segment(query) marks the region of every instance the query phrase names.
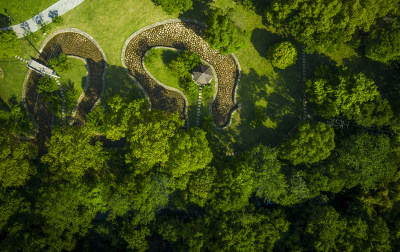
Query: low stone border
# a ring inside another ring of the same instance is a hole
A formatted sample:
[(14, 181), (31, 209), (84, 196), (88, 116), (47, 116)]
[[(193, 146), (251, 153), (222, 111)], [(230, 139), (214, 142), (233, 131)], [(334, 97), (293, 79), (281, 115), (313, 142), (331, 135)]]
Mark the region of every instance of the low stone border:
[[(101, 92), (96, 95), (98, 95), (97, 100), (93, 104), (89, 111), (98, 103), (104, 91), (104, 81), (106, 69), (106, 58), (104, 53), (99, 44), (88, 34), (76, 28), (66, 28), (55, 31), (47, 37), (41, 45), (37, 54), (37, 58), (45, 59), (50, 56), (44, 57), (43, 54), (52, 54), (55, 49), (50, 47), (59, 44), (59, 38), (54, 41), (49, 45), (49, 44), (56, 36), (64, 34), (66, 37), (62, 39), (70, 38), (68, 33), (76, 35), (71, 38), (80, 40), (83, 36), (83, 43), (88, 43), (84, 41), (89, 41), (93, 45), (88, 45), (89, 51), (81, 51), (77, 50), (76, 55), (74, 55), (74, 46), (63, 48), (71, 51), (65, 53), (70, 57), (76, 57), (82, 60), (84, 58), (77, 56), (78, 54), (87, 55), (88, 59), (93, 59), (92, 67), (97, 66), (95, 69), (100, 73), (98, 66), (98, 64), (103, 64), (102, 76), (96, 76), (101, 78), (100, 86), (92, 83), (89, 69), (90, 69), (88, 62), (84, 60), (87, 70), (88, 78), (86, 87), (85, 85), (85, 90), (76, 103), (72, 117), (72, 124), (76, 121), (77, 112), (82, 101), (87, 97), (86, 92), (89, 88), (94, 90), (91, 92)], [(23, 86), (23, 98), (25, 107), (30, 115), (35, 127), (36, 136), (39, 132), (38, 125), (33, 114), (29, 109), (29, 107), (26, 101), (26, 95), (28, 91), (28, 86), (29, 79), (32, 75), (32, 71), (29, 70), (25, 78)], [(87, 106), (91, 104), (90, 97), (86, 100), (86, 107), (81, 108), (85, 111), (89, 109)], [(50, 46), (45, 52), (44, 53), (46, 46)], [(42, 110), (38, 113), (44, 113), (43, 107)], [(95, 85), (92, 88), (89, 84)], [(31, 85), (29, 88), (34, 88)], [(67, 42), (62, 40), (61, 40), (63, 42)], [(49, 133), (44, 134), (48, 135)]]
[[(236, 72), (235, 83), (232, 88), (233, 92), (232, 93), (232, 102), (230, 104), (225, 101), (223, 99), (219, 101), (221, 105), (215, 105), (218, 107), (213, 107), (214, 102), (215, 103), (219, 89), (218, 85), (215, 86), (215, 90), (209, 110), (211, 112), (216, 109), (218, 116), (222, 115), (223, 117), (218, 117), (218, 121), (214, 116), (214, 125), (219, 126), (217, 127), (223, 128), (227, 127), (231, 124), (232, 115), (237, 109), (236, 99), (237, 89), (238, 84), (240, 80), (240, 66), (235, 56), (234, 55), (230, 55), (234, 63), (236, 68)], [(144, 92), (143, 92), (151, 105), (151, 99), (148, 94), (144, 89), (143, 85), (133, 76), (131, 74), (129, 71), (126, 60), (127, 49), (134, 38), (140, 34), (152, 28), (159, 26), (168, 24), (181, 23), (191, 23), (199, 26), (203, 28), (207, 27), (204, 24), (194, 20), (186, 19), (169, 19), (171, 20), (166, 20), (159, 22), (153, 24), (142, 28), (137, 31), (130, 36), (125, 42), (123, 48), (121, 58), (122, 63), (128, 75), (131, 78), (136, 81)], [(156, 46), (161, 47), (166, 45), (158, 44), (160, 45), (154, 44), (149, 43), (149, 48), (147, 48), (142, 47), (142, 50), (147, 50), (145, 54), (146, 55), (148, 50)], [(164, 85), (160, 85), (158, 81), (154, 81), (154, 77), (151, 75), (147, 75), (157, 84), (168, 90), (175, 91), (177, 90), (172, 90)], [(146, 39), (140, 41), (139, 43), (143, 43), (145, 47), (147, 42), (150, 41), (154, 42), (152, 37), (149, 37), (147, 41)], [(209, 51), (202, 51), (206, 57), (215, 57), (215, 52), (209, 54), (205, 54)], [(223, 112), (226, 106), (232, 106), (233, 103), (233, 107), (227, 113)], [(201, 40), (199, 45), (193, 44), (188, 44), (189, 47), (202, 46), (201, 43), (205, 43)], [(185, 43), (188, 43), (187, 41), (183, 41), (180, 47), (186, 47)], [(162, 40), (162, 35), (157, 36), (156, 40)], [(225, 124), (216, 124), (216, 121), (221, 122), (225, 122)], [(218, 62), (225, 62), (223, 61), (217, 61), (221, 59), (213, 58)], [(148, 70), (143, 67), (146, 74), (148, 74)], [(165, 32), (161, 29), (160, 29), (160, 35)], [(217, 51), (208, 47), (209, 48), (205, 50)], [(176, 44), (182, 42), (178, 40), (175, 40)], [(215, 73), (215, 69), (213, 71), (214, 76), (218, 76)], [(200, 35), (196, 32), (195, 37)], [(189, 49), (189, 50), (195, 53), (199, 53)], [(169, 49), (172, 48), (169, 46), (165, 46)], [(129, 49), (134, 51), (134, 47)], [(220, 75), (222, 69), (219, 69)], [(222, 90), (226, 89), (225, 85)], [(138, 43), (138, 41), (136, 41), (132, 43)], [(141, 61), (143, 63), (143, 55)], [(138, 64), (130, 62), (130, 64)], [(175, 36), (179, 37), (179, 34)], [(160, 43), (159, 41), (154, 43)], [(136, 58), (139, 54), (136, 54)], [(226, 63), (220, 63), (225, 65)], [(222, 65), (218, 67), (224, 67)], [(140, 67), (138, 71), (140, 72)], [(136, 39), (139, 40), (140, 38)], [(218, 82), (215, 83), (218, 84)]]

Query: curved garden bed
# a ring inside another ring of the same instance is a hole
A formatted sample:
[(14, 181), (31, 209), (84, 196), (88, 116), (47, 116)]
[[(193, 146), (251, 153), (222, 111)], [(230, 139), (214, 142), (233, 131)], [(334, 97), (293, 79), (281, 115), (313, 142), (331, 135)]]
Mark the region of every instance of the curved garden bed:
[[(102, 50), (95, 40), (89, 35), (75, 28), (67, 28), (55, 32), (48, 37), (43, 43), (39, 51), (38, 60), (44, 62), (48, 61), (51, 57), (55, 57), (62, 52), (67, 55), (78, 57), (83, 59), (87, 62), (88, 76), (88, 83), (77, 102), (73, 115), (73, 123), (80, 124), (84, 123), (85, 115), (89, 113), (100, 97), (103, 91), (104, 76), (106, 69), (106, 59)], [(38, 95), (37, 88), (38, 82), (41, 76), (34, 72), (29, 70), (24, 82), (23, 94), (22, 95), (28, 109), (31, 113), (36, 124), (37, 132), (37, 138), (43, 140), (49, 137), (51, 132), (51, 124), (52, 117), (45, 104)]]
[(240, 70), (237, 62), (233, 55), (221, 55), (218, 50), (211, 49), (208, 44), (202, 37), (205, 27), (204, 25), (194, 21), (169, 20), (151, 25), (141, 29), (128, 38), (125, 43), (122, 55), (122, 60), (123, 64), (131, 76), (135, 78), (141, 84), (150, 100), (152, 107), (169, 112), (173, 112), (178, 111), (182, 116), (186, 116), (186, 107), (187, 105), (183, 96), (175, 91), (159, 84), (158, 81), (151, 77), (143, 66), (143, 60), (147, 51), (156, 46), (161, 46), (174, 48), (182, 50), (188, 50), (199, 55), (204, 60), (213, 66), (217, 75), (216, 92), (213, 100), (211, 109), (214, 122), (217, 126), (222, 127), (229, 125), (232, 113), (237, 107), (235, 103), (236, 87), (239, 80), (239, 74)]

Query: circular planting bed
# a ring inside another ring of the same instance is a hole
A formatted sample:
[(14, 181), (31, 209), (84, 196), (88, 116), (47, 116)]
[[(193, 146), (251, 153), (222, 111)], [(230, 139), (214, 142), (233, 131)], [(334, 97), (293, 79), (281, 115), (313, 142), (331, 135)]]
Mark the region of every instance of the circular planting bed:
[(163, 21), (146, 27), (138, 31), (128, 38), (125, 43), (122, 55), (122, 61), (131, 76), (137, 80), (145, 90), (153, 108), (171, 112), (178, 111), (182, 116), (186, 116), (186, 105), (185, 98), (180, 94), (172, 89), (164, 85), (160, 85), (146, 70), (143, 65), (143, 61), (147, 51), (156, 46), (170, 47), (182, 50), (188, 50), (199, 55), (205, 61), (213, 66), (217, 75), (216, 92), (213, 100), (211, 109), (214, 122), (217, 126), (222, 127), (229, 125), (232, 113), (237, 107), (235, 103), (235, 94), (240, 72), (238, 63), (233, 55), (221, 55), (218, 50), (211, 49), (208, 44), (202, 37), (205, 27), (204, 25), (193, 21), (171, 20)]
[[(99, 99), (103, 90), (104, 76), (106, 69), (106, 59), (102, 50), (95, 40), (87, 34), (77, 29), (71, 28), (56, 31), (47, 38), (43, 43), (39, 51), (38, 60), (44, 63), (53, 57), (57, 57), (62, 52), (67, 55), (78, 57), (83, 59), (87, 62), (88, 76), (88, 82), (86, 88), (79, 98), (73, 113), (73, 119), (76, 124), (83, 124), (86, 114), (90, 112), (93, 107)], [(26, 103), (28, 109), (32, 115), (37, 127), (37, 138), (43, 140), (50, 136), (51, 130), (51, 124), (52, 116), (45, 104), (38, 95), (37, 90), (38, 82), (41, 76), (33, 71), (29, 70), (25, 79), (23, 91), (23, 97)]]

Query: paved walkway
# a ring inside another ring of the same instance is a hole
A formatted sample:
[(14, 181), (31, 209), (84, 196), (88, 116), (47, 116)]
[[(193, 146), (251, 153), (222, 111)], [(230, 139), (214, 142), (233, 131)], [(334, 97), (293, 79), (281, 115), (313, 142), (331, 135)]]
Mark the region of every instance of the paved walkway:
[(202, 88), (204, 87), (200, 86), (199, 87), (198, 103), (197, 106), (196, 123), (196, 125), (198, 128), (200, 124), (201, 104), (202, 106), (201, 100), (202, 102)]
[(60, 16), (82, 3), (85, 0), (60, 0), (48, 8), (43, 11), (32, 18), (22, 23), (8, 27), (2, 28), (0, 30), (7, 30), (11, 29), (15, 31), (18, 37), (21, 38), (29, 31), (33, 33), (40, 29), (41, 25), (52, 22), (52, 18), (56, 16)]

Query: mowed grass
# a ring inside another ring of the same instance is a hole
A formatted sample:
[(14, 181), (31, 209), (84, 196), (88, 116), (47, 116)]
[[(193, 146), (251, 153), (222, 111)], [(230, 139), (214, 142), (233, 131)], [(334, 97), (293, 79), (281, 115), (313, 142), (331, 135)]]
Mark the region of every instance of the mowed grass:
[(2, 15), (6, 16), (10, 15), (11, 19), (11, 25), (18, 24), (27, 20), (33, 17), (42, 11), (46, 9), (58, 1), (59, 0), (2, 0), (0, 3), (0, 16)]
[(4, 78), (0, 80), (0, 96), (5, 102), (14, 95), (18, 101), (22, 101), (22, 88), (24, 79), (28, 69), (25, 63), (16, 59), (8, 59), (10, 60), (0, 61), (0, 66), (3, 70), (4, 74)]

